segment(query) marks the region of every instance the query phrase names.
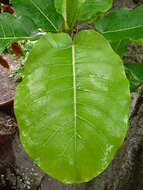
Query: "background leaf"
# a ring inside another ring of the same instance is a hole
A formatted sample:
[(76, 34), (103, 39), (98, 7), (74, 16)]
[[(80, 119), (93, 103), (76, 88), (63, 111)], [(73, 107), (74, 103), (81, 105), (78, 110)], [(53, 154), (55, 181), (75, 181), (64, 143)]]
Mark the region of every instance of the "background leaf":
[(143, 5), (133, 9), (123, 8), (119, 10), (116, 10), (111, 13), (107, 16), (100, 16), (96, 21), (96, 27), (100, 32), (104, 34), (104, 36), (110, 40), (119, 41), (117, 40), (128, 39), (137, 39), (142, 38), (143, 28), (143, 19), (141, 19), (143, 16)]
[(82, 21), (88, 20), (92, 18), (94, 16), (96, 15), (94, 14), (100, 13), (98, 12), (104, 13), (112, 7), (112, 0), (85, 0), (85, 3), (84, 3), (80, 12), (79, 20)]
[(54, 4), (54, 0), (16, 0), (12, 0), (12, 4), (16, 10), (16, 13), (17, 17), (23, 17), (25, 20), (25, 17), (33, 21), (34, 24), (39, 28), (40, 28), (45, 31), (49, 32), (49, 31), (53, 32), (57, 32), (61, 31), (62, 20), (61, 16), (57, 13)]
[(24, 19), (20, 18), (16, 18), (16, 17), (7, 13), (2, 13), (4, 14), (0, 14), (0, 53), (2, 53), (7, 46), (11, 43), (15, 41), (26, 39), (32, 40), (32, 39), (36, 38), (36, 35), (38, 38), (38, 32), (39, 34), (37, 27), (30, 20), (26, 18)]
[(2, 13), (4, 14), (0, 14), (0, 40), (3, 40), (4, 43), (4, 40), (12, 40), (14, 41), (22, 39), (30, 39), (39, 32), (37, 28), (32, 21), (27, 18), (21, 19), (23, 18), (17, 18), (14, 16), (7, 13)]
[(41, 168), (50, 175), (65, 183), (78, 183), (88, 181), (102, 172), (107, 166), (112, 159), (124, 139), (128, 126), (129, 96), (129, 88), (122, 63), (119, 57), (114, 52), (107, 41), (101, 35), (94, 31), (90, 30), (77, 33), (73, 43), (69, 35), (64, 33), (56, 34), (49, 34), (40, 39), (32, 50), (27, 61), (25, 69), (25, 77), (23, 82), (18, 86), (15, 99), (15, 112), (20, 130), (20, 136), (25, 149)]
[(73, 27), (75, 23), (77, 18), (79, 15), (80, 10), (85, 1), (86, 0), (71, 0), (73, 1), (69, 0), (55, 0), (55, 6), (57, 10), (63, 17), (66, 23), (69, 27), (70, 28), (72, 28)]
[(7, 40), (16, 41), (24, 39), (30, 39), (30, 40), (34, 39), (39, 36), (39, 31), (42, 32), (49, 32), (49, 31), (53, 32), (57, 32), (61, 31), (62, 27), (62, 18), (56, 11), (53, 0), (33, 0), (12, 0), (12, 4), (14, 7), (16, 11), (16, 15), (12, 15), (7, 13), (4, 13), (0, 14), (0, 35), (1, 51), (5, 48), (4, 44), (8, 43), (3, 41)]

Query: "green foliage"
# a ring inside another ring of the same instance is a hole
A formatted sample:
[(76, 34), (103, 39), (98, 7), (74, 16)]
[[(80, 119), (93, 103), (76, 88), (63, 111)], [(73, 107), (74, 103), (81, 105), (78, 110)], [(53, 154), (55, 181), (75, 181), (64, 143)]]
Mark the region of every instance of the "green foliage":
[(107, 16), (100, 16), (96, 21), (96, 27), (105, 37), (109, 39), (109, 40), (116, 41), (124, 39), (138, 39), (143, 37), (143, 5), (141, 6), (140, 6), (135, 9), (122, 8), (122, 9), (114, 11)]
[(0, 53), (1, 53), (6, 49), (4, 48), (8, 47), (10, 42), (8, 41), (10, 40), (0, 40)]
[[(37, 41), (24, 40), (22, 41), (19, 42), (19, 43), (22, 50), (23, 55), (18, 59), (18, 63), (16, 67), (16, 68), (13, 69), (13, 67), (10, 71), (10, 77), (17, 83), (21, 82), (24, 78), (24, 71), (25, 63), (29, 54), (29, 53), (33, 47), (33, 46), (36, 42)], [(10, 49), (9, 50), (10, 52)]]
[(42, 169), (50, 175), (65, 183), (78, 183), (87, 181), (96, 176), (104, 170), (112, 159), (120, 145), (123, 142), (128, 126), (129, 92), (128, 82), (125, 76), (123, 65), (119, 57), (114, 52), (103, 36), (92, 30), (78, 32), (73, 41), (68, 35), (63, 33), (59, 34), (54, 34), (50, 33), (39, 40), (34, 47), (31, 52), (26, 63), (24, 80), (17, 88), (15, 99), (15, 112), (20, 130), (20, 136), (25, 149), (28, 153)]
[(112, 0), (76, 0), (55, 0), (55, 5), (58, 12), (63, 15), (64, 20), (65, 18), (66, 24), (66, 29), (68, 25), (69, 29), (71, 29), (74, 25), (76, 21), (77, 20), (81, 21), (85, 21), (90, 19), (94, 16), (99, 12), (105, 12), (109, 9), (111, 8), (112, 4)]
[[(24, 39), (32, 39), (38, 32), (37, 28), (34, 26), (32, 21), (28, 19), (27, 18), (23, 19), (20, 17), (18, 18), (7, 13), (2, 13), (4, 14), (0, 14), (0, 43), (2, 46), (1, 51), (5, 48), (7, 44), (10, 44), (10, 42), (15, 41), (21, 40)], [(4, 44), (4, 45), (1, 44), (5, 43)]]
[[(40, 0), (42, 1), (36, 0), (12, 0), (12, 3), (16, 11), (16, 15), (11, 15), (8, 13), (4, 13), (0, 14), (0, 44), (5, 44), (4, 40), (7, 41), (11, 42), (26, 39), (33, 40), (39, 37), (35, 37), (40, 35), (39, 29), (40, 27), (40, 31), (45, 32), (58, 32), (62, 30), (62, 18), (56, 11), (53, 0)], [(0, 48), (0, 54), (6, 46), (1, 45)]]
[(10, 72), (10, 76), (13, 80), (14, 78), (14, 81), (17, 83), (21, 82), (24, 78), (24, 65), (25, 64), (21, 63), (17, 65), (15, 70), (11, 70)]
[(20, 42), (20, 44), (23, 54), (22, 60), (24, 61), (24, 59), (26, 59), (30, 51), (32, 50), (33, 46), (36, 42), (37, 41), (24, 40)]

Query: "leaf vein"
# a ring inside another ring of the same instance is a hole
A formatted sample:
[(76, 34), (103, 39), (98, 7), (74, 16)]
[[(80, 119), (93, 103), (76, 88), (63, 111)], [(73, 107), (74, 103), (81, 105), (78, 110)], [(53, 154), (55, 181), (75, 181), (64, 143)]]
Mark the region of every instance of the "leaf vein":
[(37, 10), (41, 13), (52, 26), (58, 33), (58, 30), (56, 26), (54, 24), (49, 18), (41, 9), (35, 2), (32, 1), (34, 0), (30, 0), (30, 1)]

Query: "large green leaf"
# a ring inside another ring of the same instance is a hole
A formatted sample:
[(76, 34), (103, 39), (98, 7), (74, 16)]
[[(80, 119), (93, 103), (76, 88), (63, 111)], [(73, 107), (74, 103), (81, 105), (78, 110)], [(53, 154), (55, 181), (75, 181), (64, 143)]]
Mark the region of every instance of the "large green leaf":
[(138, 39), (143, 37), (143, 19), (141, 19), (143, 16), (143, 5), (141, 6), (140, 6), (135, 9), (122, 8), (122, 9), (114, 11), (110, 14), (107, 16), (100, 16), (96, 21), (96, 28), (102, 33), (103, 33), (106, 38), (117, 41), (118, 40), (127, 39), (131, 38), (132, 39)]
[(94, 16), (99, 12), (103, 13), (110, 9), (112, 6), (112, 0), (85, 0), (85, 3), (84, 3), (80, 12), (79, 20), (84, 21), (84, 20), (88, 20), (92, 18)]
[(128, 127), (129, 93), (129, 87), (120, 58), (114, 52), (103, 36), (92, 30), (84, 31), (77, 34), (73, 42), (69, 35), (63, 33), (59, 34), (49, 34), (40, 39), (32, 50), (27, 61), (25, 69), (25, 79), (17, 88), (15, 99), (15, 112), (20, 130), (20, 136), (25, 149), (28, 153), (42, 169), (50, 175), (66, 183), (76, 183), (88, 181), (102, 172), (110, 162), (123, 141)]

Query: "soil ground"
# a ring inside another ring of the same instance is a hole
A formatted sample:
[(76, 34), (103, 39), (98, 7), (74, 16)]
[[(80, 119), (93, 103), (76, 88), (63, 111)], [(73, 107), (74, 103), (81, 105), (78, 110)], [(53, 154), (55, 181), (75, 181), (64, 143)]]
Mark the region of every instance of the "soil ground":
[(0, 65), (0, 104), (4, 103), (12, 99), (13, 99), (15, 91), (16, 85), (14, 81), (11, 81), (13, 80), (9, 78), (9, 70)]
[(3, 112), (0, 112), (0, 136), (6, 135), (10, 135), (16, 132), (16, 129), (17, 125), (15, 119), (9, 115), (7, 115)]

